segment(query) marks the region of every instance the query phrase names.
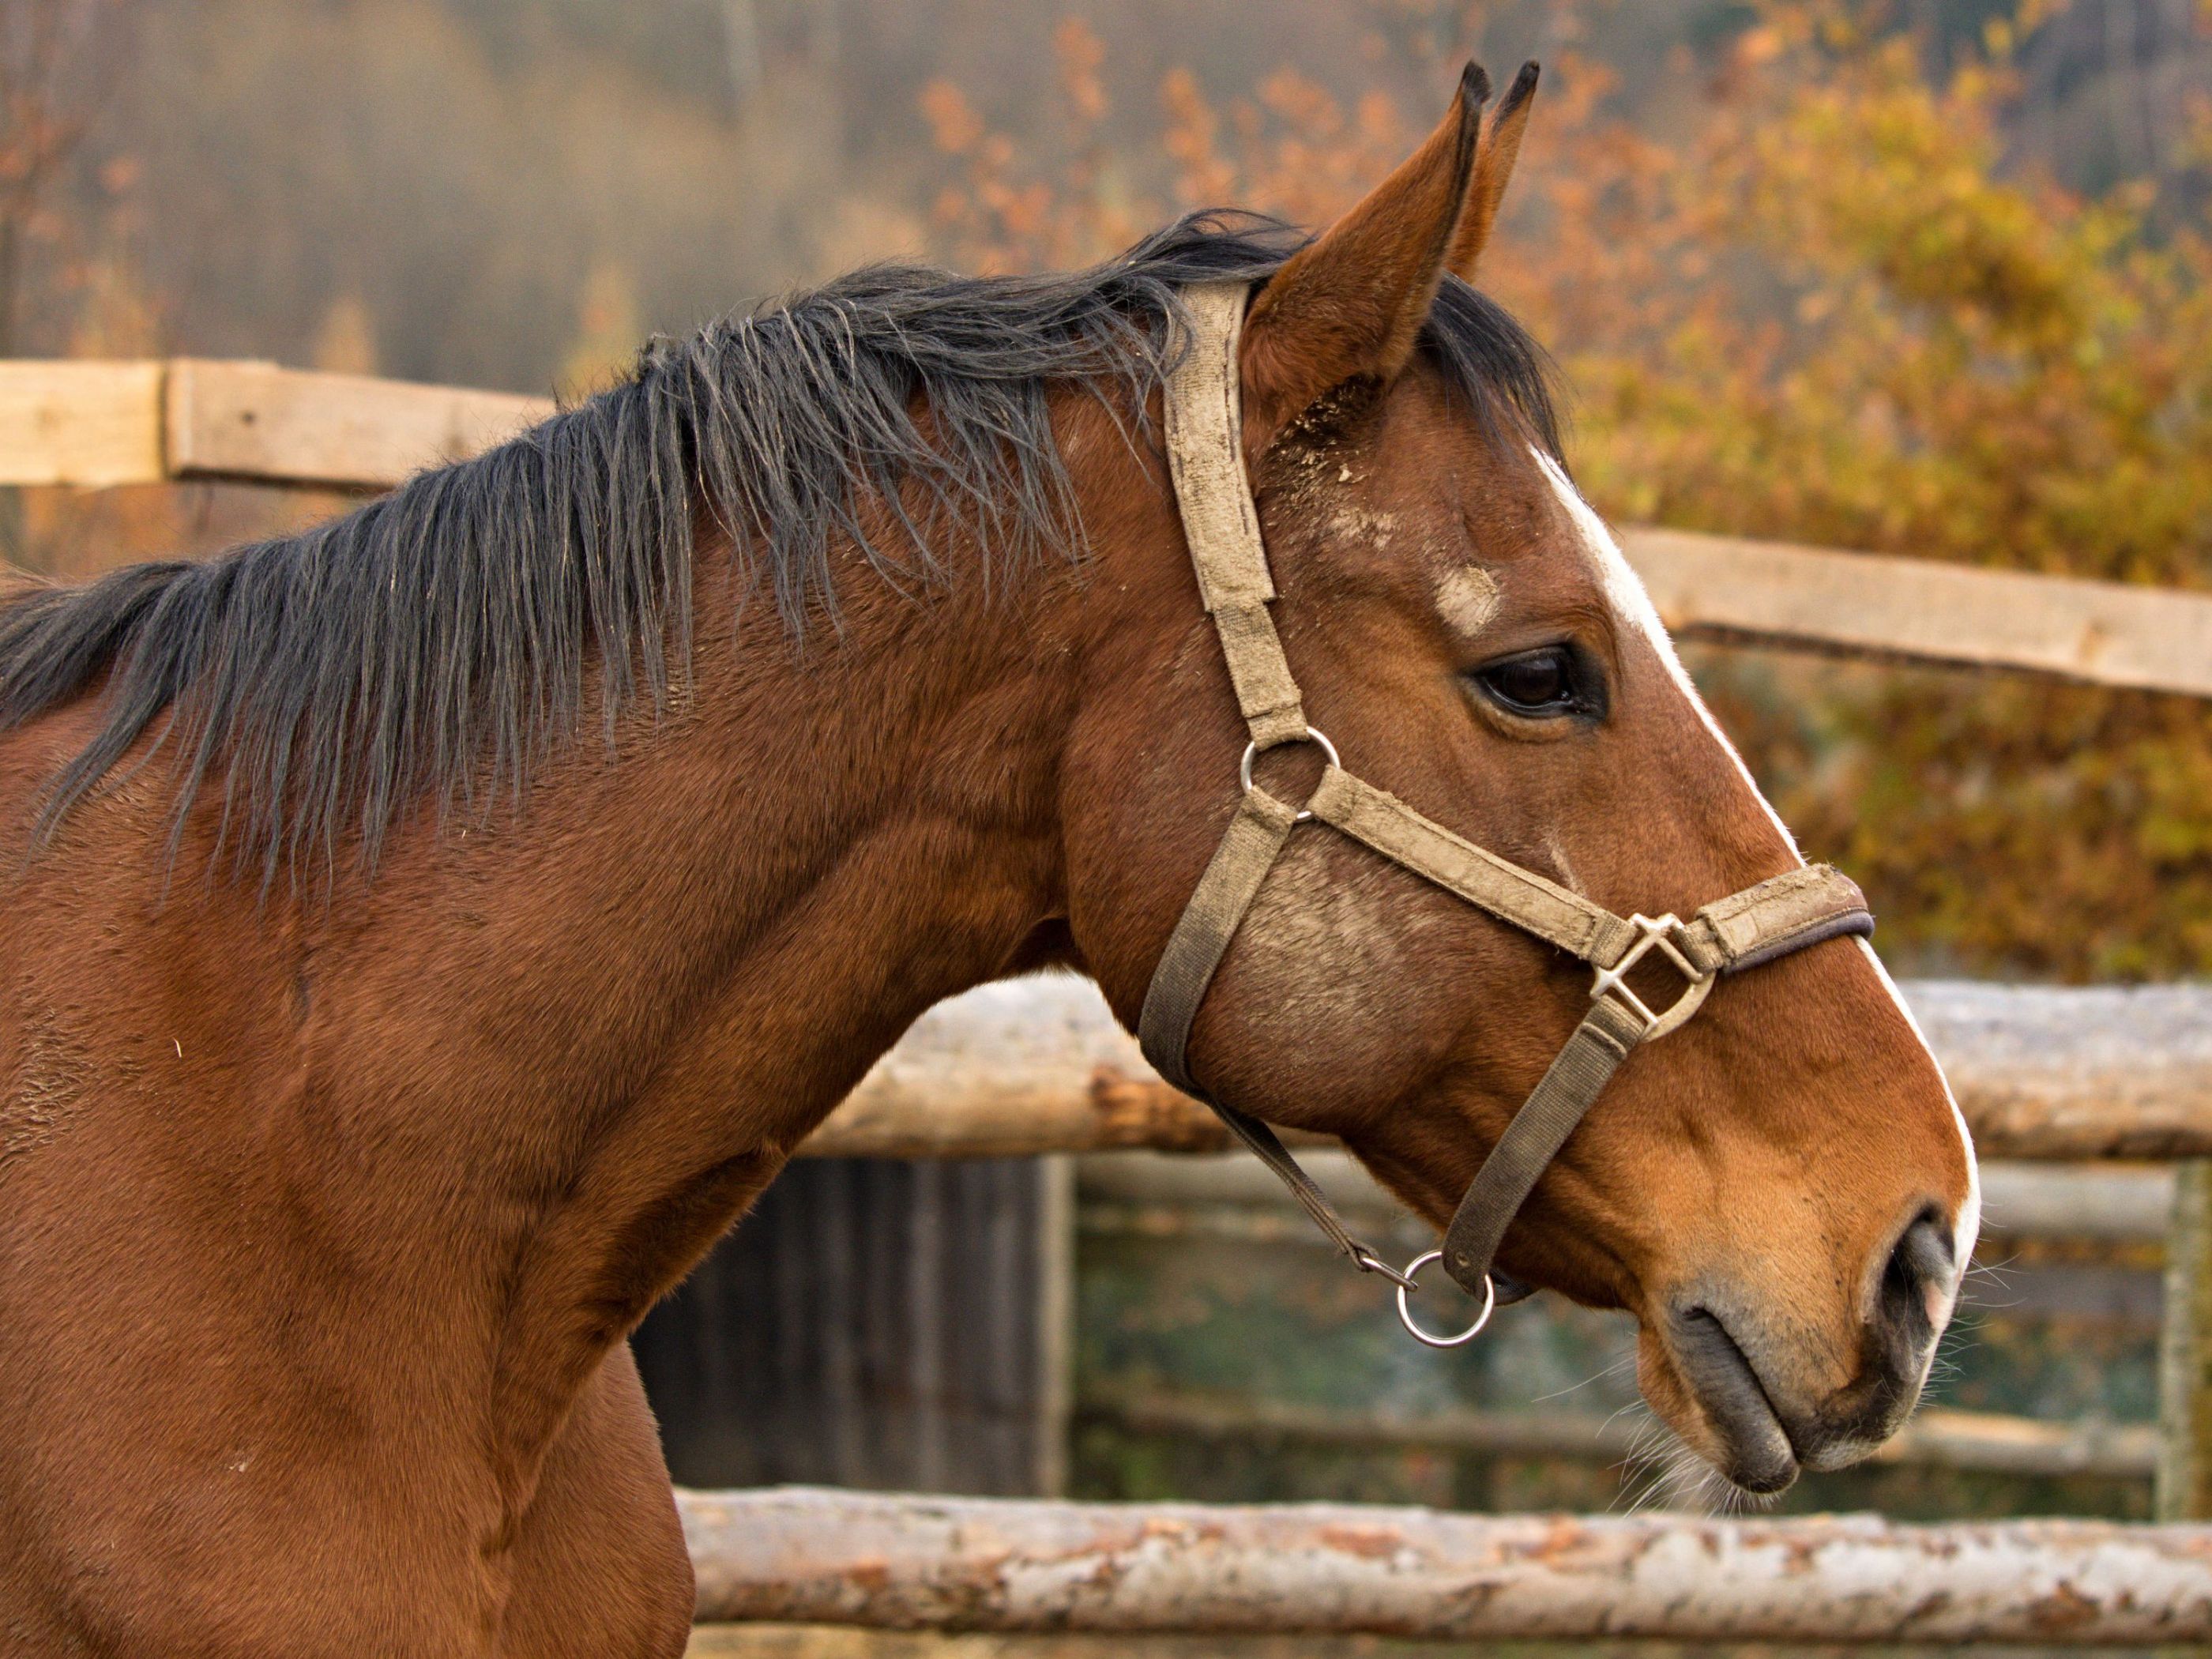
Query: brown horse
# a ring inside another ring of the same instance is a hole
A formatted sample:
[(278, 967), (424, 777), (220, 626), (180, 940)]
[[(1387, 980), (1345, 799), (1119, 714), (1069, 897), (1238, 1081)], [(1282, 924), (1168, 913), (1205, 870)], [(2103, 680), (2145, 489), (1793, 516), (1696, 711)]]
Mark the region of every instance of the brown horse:
[[(1297, 251), (1264, 225), (1201, 218), (1079, 276), (983, 281), (878, 269), (649, 356), (629, 385), (301, 538), (9, 599), (0, 623), (0, 1646), (34, 1655), (677, 1654), (693, 1604), (685, 1549), (625, 1336), (915, 1017), (963, 987), (1051, 963), (1082, 969), (1133, 1024), (1155, 962), (1237, 802), (1241, 726), (1155, 436), (1182, 284), (1242, 276), (1257, 287), (1241, 350), (1245, 459), (1281, 594), (1273, 611), (1310, 713), (1358, 772), (1480, 844), (1614, 909), (1681, 912), (1797, 865), (1796, 849), (1698, 701), (1636, 580), (1563, 470), (1539, 352), (1469, 285), (1526, 112), (1526, 79), (1484, 146), (1473, 81), (1434, 139), (1327, 234)], [(1696, 1022), (1631, 1058), (1506, 1237), (1505, 1271), (1639, 1319), (1644, 1391), (1686, 1443), (1744, 1486), (1770, 1490), (1872, 1449), (1914, 1401), (1978, 1224), (1972, 1151), (1942, 1080), (1870, 951), (1839, 938), (1717, 987)], [(1411, 1205), (1439, 1222), (1588, 1003), (1587, 970), (1321, 827), (1296, 833), (1202, 1005), (1188, 1060), (1214, 1095), (1280, 1123), (1337, 1133)]]

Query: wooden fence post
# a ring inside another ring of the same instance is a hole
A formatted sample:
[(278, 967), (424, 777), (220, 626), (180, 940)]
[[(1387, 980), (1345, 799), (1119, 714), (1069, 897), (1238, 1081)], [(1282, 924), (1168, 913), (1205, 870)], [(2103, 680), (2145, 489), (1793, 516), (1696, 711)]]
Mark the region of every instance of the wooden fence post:
[(2160, 1372), (2161, 1444), (2155, 1491), (2156, 1516), (2162, 1521), (2212, 1520), (2212, 1159), (2194, 1158), (2178, 1164), (2172, 1222), (2169, 1235)]
[(1054, 1498), (1066, 1495), (1075, 1399), (1075, 1256), (1077, 1239), (1077, 1160), (1073, 1155), (1057, 1154), (1039, 1159), (1037, 1337), (1040, 1344), (1036, 1411), (1039, 1421), (1036, 1490), (1042, 1496)]

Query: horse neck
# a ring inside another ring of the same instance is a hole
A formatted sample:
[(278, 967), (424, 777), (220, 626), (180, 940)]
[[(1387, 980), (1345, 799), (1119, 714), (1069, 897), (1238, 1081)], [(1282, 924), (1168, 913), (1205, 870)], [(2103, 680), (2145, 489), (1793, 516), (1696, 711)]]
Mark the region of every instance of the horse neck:
[(414, 1299), (451, 1306), (458, 1352), (490, 1358), (489, 1408), (520, 1479), (602, 1353), (702, 1253), (803, 1138), (919, 1013), (939, 999), (1007, 971), (1061, 903), (1054, 774), (1077, 690), (1071, 635), (1090, 583), (1074, 565), (1035, 573), (1017, 593), (980, 599), (973, 549), (952, 550), (949, 586), (915, 600), (842, 557), (840, 623), (794, 645), (765, 603), (738, 610), (726, 548), (700, 557), (696, 656), (681, 714), (623, 733), (612, 756), (588, 739), (512, 821), (404, 836), (367, 896), (335, 909), (306, 942), (301, 979), (314, 1118), (348, 1134), (349, 1146), (314, 1146), (337, 1231), (351, 1242), (412, 1236), (410, 1270), (448, 1277)]

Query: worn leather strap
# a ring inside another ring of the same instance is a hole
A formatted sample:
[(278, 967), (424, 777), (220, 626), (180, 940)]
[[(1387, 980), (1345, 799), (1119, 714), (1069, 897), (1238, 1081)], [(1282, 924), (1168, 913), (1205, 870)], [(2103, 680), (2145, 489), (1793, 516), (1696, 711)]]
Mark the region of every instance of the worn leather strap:
[(1463, 1287), (1473, 1285), (1477, 1295), (1505, 1231), (1542, 1175), (1644, 1034), (1642, 1023), (1620, 1004), (1607, 997), (1595, 1001), (1502, 1134), (1467, 1190), (1446, 1232), (1443, 1247), (1445, 1271)]
[(1309, 1216), (1343, 1253), (1363, 1267), (1378, 1265), (1373, 1253), (1353, 1238), (1317, 1186), (1295, 1160), (1269, 1124), (1212, 1097), (1191, 1077), (1185, 1064), (1189, 1032), (1199, 1006), (1244, 916), (1298, 820), (1297, 811), (1256, 787), (1247, 793), (1182, 915), (1147, 989), (1139, 1020), (1140, 1046), (1155, 1069), (1177, 1089), (1206, 1101), (1243, 1143), (1276, 1174)]
[[(1383, 791), (1332, 766), (1309, 803), (1316, 817), (1467, 901), (1601, 969), (1614, 967), (1642, 936), (1635, 924), (1462, 838)], [(1444, 1243), (1444, 1270), (1469, 1293), (1480, 1297), (1499, 1243), (1528, 1195), (1647, 1028), (1630, 1006), (1607, 995), (1597, 1000), (1486, 1160), (1455, 1213)], [(1813, 866), (1791, 871), (1705, 907), (1667, 938), (1701, 975), (1737, 971), (1839, 934), (1870, 933), (1873, 923), (1858, 886), (1829, 866)]]
[(1308, 805), (1315, 816), (1366, 846), (1493, 915), (1596, 966), (1611, 966), (1634, 939), (1634, 930), (1627, 921), (1543, 877), (1492, 854), (1428, 819), (1391, 794), (1333, 766), (1326, 773)]
[(1308, 728), (1300, 696), (1267, 606), (1276, 596), (1243, 459), (1238, 345), (1250, 287), (1244, 282), (1194, 284), (1181, 291), (1192, 323), (1182, 356), (1169, 378), (1164, 395), (1164, 433), (1170, 467), (1204, 605), (1214, 622), (1249, 738), (1261, 750), (1304, 737)]
[(1829, 865), (1814, 865), (1792, 870), (1701, 908), (1683, 931), (1680, 947), (1702, 970), (1733, 973), (1755, 967), (1835, 936), (1872, 934), (1874, 921), (1857, 884)]
[[(1332, 760), (1308, 805), (1310, 816), (1492, 915), (1590, 964), (1598, 972), (1589, 1010), (1478, 1170), (1446, 1233), (1445, 1270), (1471, 1294), (1483, 1296), (1496, 1251), (1522, 1204), (1620, 1066), (1641, 1042), (1693, 1015), (1716, 975), (1741, 971), (1836, 936), (1873, 931), (1860, 889), (1829, 866), (1802, 866), (1702, 907), (1691, 920), (1623, 918), (1545, 878), (1476, 846), (1338, 765)], [(1171, 475), (1201, 599), (1217, 629), (1239, 707), (1255, 749), (1315, 738), (1268, 610), (1275, 593), (1243, 459), (1237, 344), (1249, 290), (1241, 283), (1197, 284), (1182, 290), (1192, 330), (1165, 395), (1165, 429)], [(1249, 787), (1156, 965), (1139, 1022), (1143, 1051), (1164, 1079), (1208, 1103), (1280, 1179), (1320, 1228), (1360, 1267), (1411, 1283), (1358, 1242), (1265, 1121), (1212, 1097), (1189, 1073), (1187, 1052), (1191, 1027), (1220, 963), (1302, 813), (1260, 788)], [(1686, 977), (1686, 990), (1674, 1009), (1648, 1009), (1624, 982), (1632, 967), (1656, 950)]]
[(1257, 787), (1246, 793), (1183, 911), (1152, 977), (1139, 1018), (1139, 1043), (1148, 1060), (1164, 1079), (1188, 1095), (1207, 1097), (1186, 1068), (1188, 1035), (1200, 1003), (1234, 935), (1297, 821), (1297, 811)]
[[(1368, 847), (1493, 915), (1601, 969), (1614, 966), (1639, 935), (1632, 923), (1534, 872), (1475, 846), (1380, 788), (1331, 766), (1308, 805), (1313, 815)], [(1702, 908), (1672, 939), (1702, 973), (1738, 971), (1841, 933), (1871, 933), (1873, 923), (1860, 888), (1832, 866), (1816, 865), (1795, 869)]]

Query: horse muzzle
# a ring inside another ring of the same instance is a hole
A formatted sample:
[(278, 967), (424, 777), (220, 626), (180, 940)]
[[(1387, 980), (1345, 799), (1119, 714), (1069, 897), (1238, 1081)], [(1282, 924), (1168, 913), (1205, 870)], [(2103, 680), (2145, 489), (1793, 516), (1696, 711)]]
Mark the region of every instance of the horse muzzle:
[[(1954, 1239), (1932, 1206), (1924, 1206), (1884, 1252), (1853, 1340), (1840, 1345), (1819, 1341), (1794, 1321), (1769, 1320), (1724, 1285), (1708, 1284), (1676, 1293), (1646, 1329), (1696, 1420), (1674, 1426), (1729, 1480), (1747, 1492), (1771, 1495), (1787, 1489), (1802, 1469), (1833, 1470), (1863, 1461), (1899, 1429), (1916, 1404), (1956, 1295), (1962, 1265), (1953, 1260)], [(1839, 1346), (1854, 1353), (1848, 1377), (1838, 1384), (1814, 1356)], [(1647, 1389), (1661, 1404), (1678, 1392), (1646, 1376)]]

